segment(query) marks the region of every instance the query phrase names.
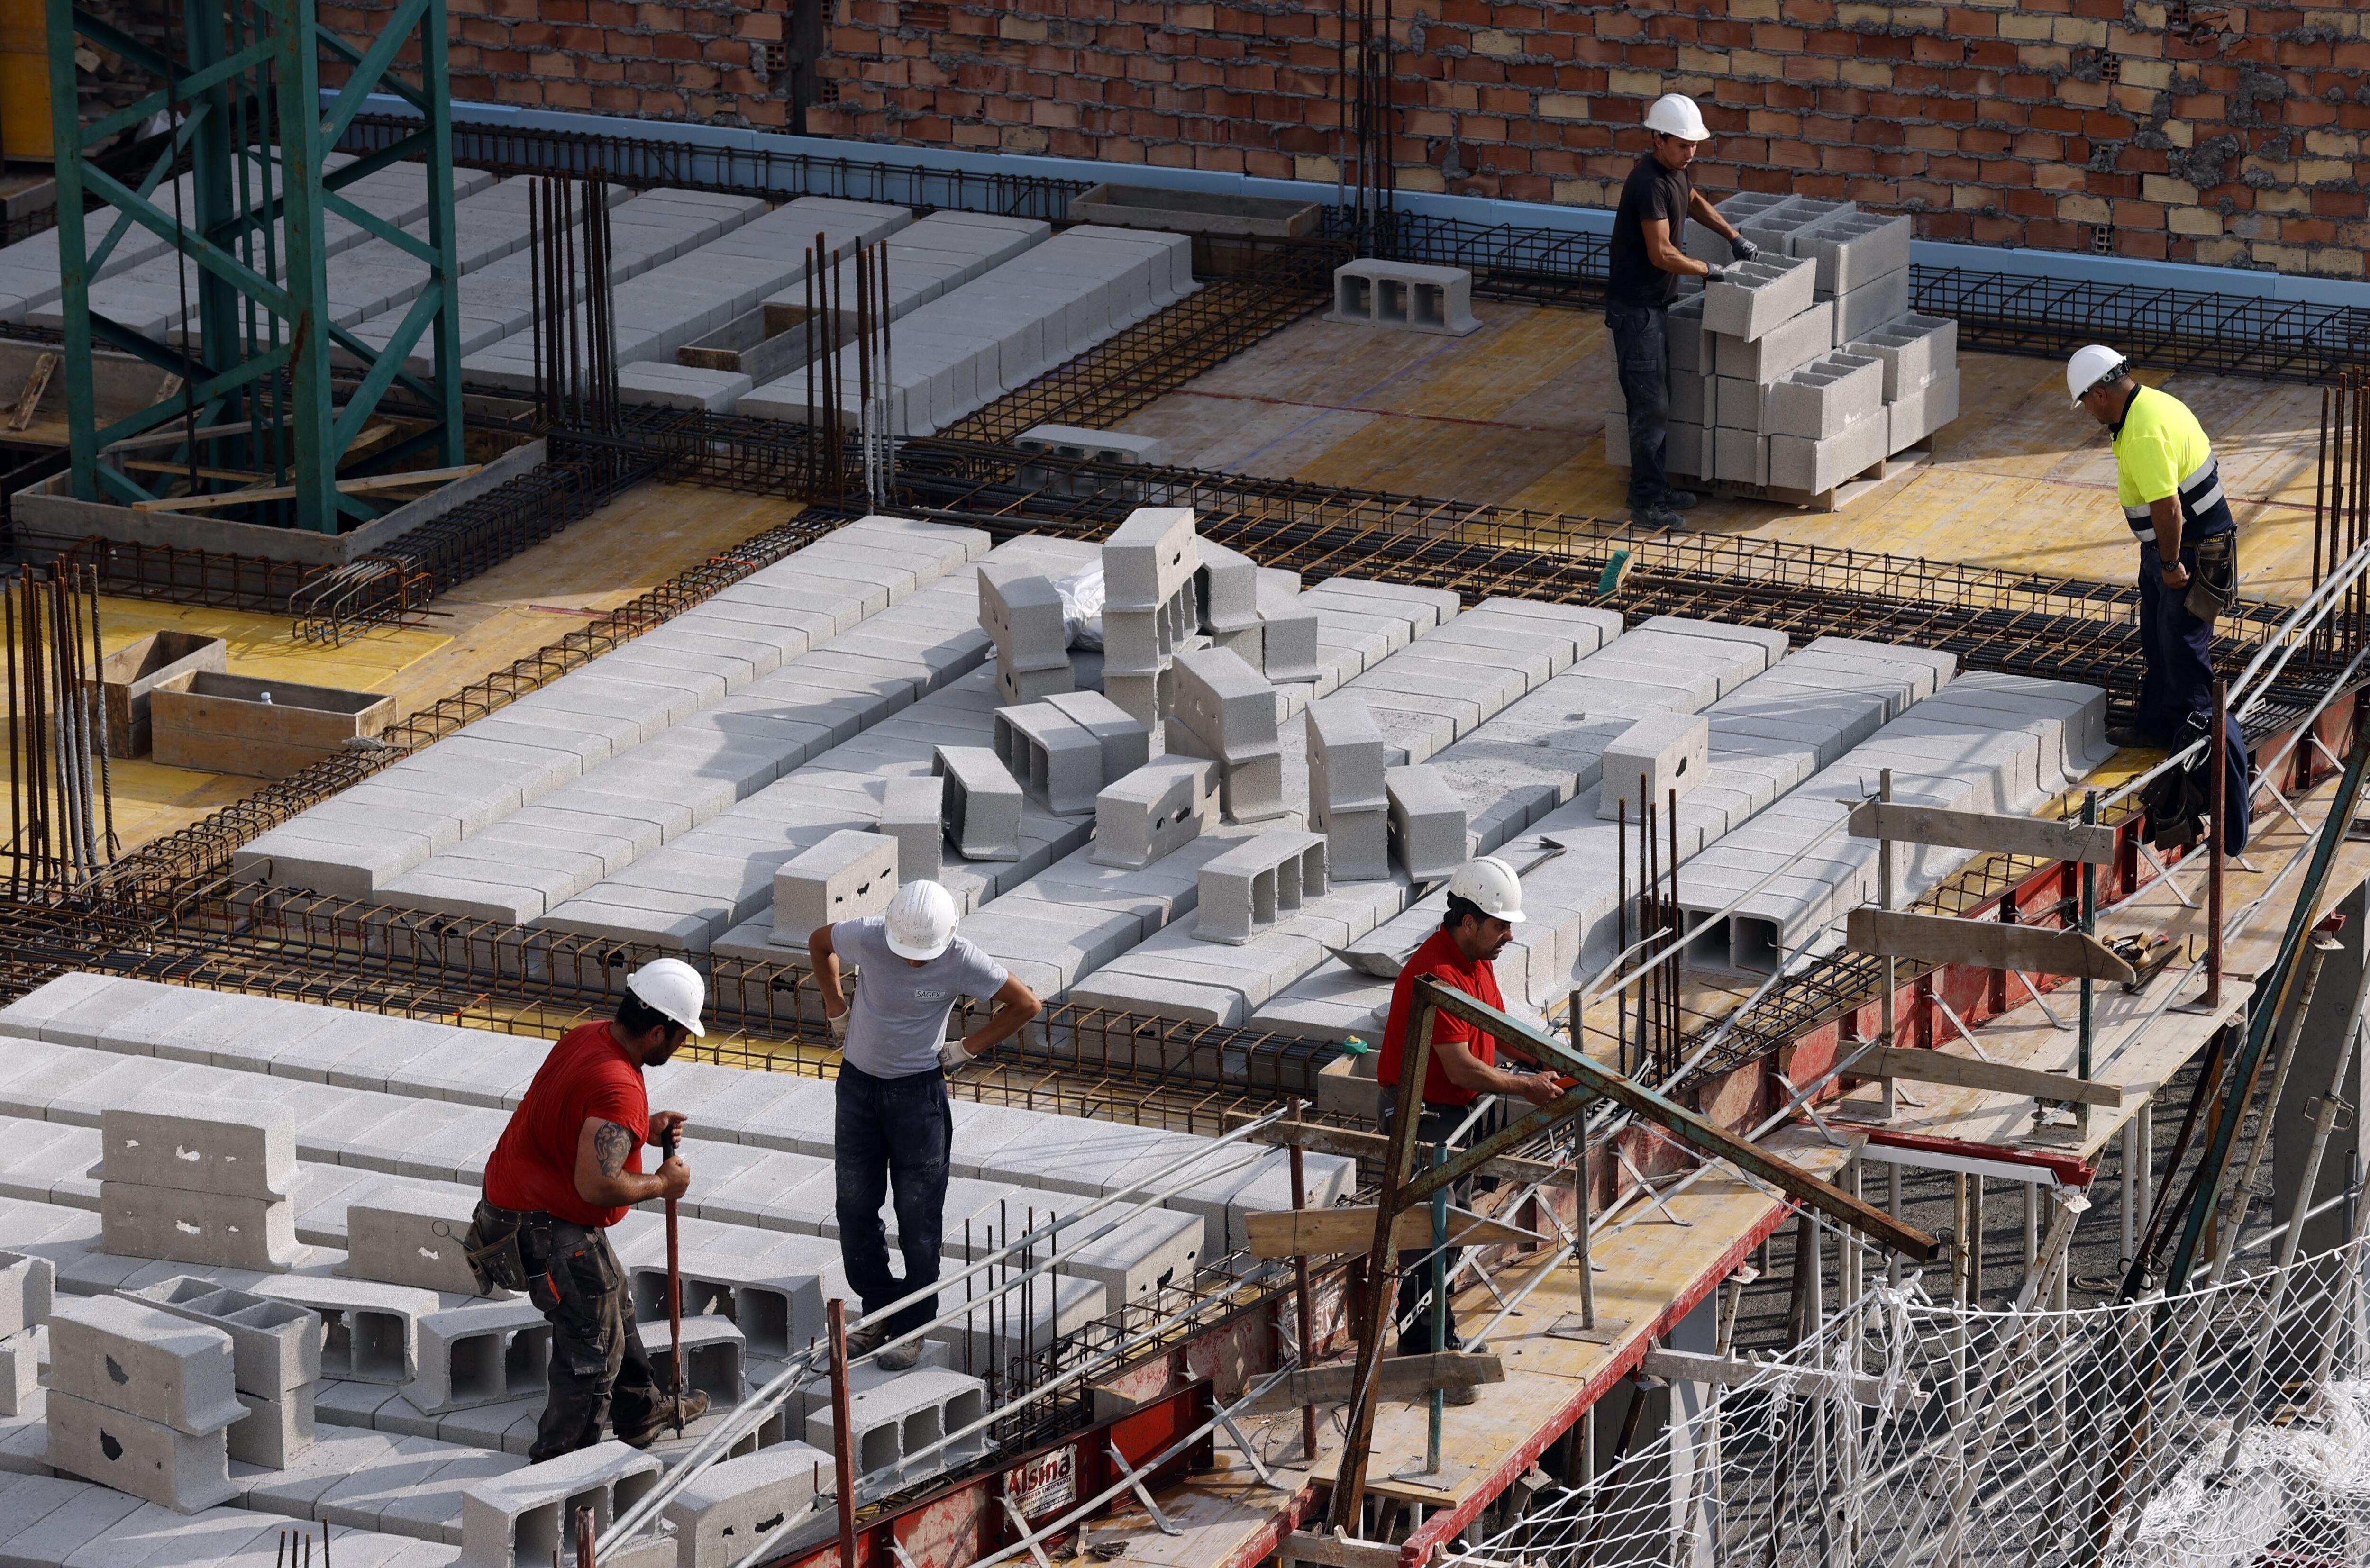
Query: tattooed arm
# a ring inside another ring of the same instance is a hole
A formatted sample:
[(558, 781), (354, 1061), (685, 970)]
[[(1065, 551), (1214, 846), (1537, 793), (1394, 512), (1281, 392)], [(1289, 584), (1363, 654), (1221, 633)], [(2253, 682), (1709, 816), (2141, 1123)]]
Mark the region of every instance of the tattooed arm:
[(638, 1142), (632, 1133), (623, 1126), (589, 1116), (580, 1128), (573, 1183), (580, 1197), (587, 1204), (602, 1207), (627, 1207), (655, 1197), (680, 1197), (688, 1186), (688, 1170), (680, 1156), (667, 1160), (655, 1174), (637, 1174), (624, 1170)]

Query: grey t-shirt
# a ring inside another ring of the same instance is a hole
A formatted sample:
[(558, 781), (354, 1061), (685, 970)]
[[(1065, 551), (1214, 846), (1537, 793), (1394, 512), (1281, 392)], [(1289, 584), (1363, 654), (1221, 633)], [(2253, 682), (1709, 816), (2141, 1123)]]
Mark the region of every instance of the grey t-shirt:
[(959, 934), (946, 952), (918, 967), (892, 951), (887, 943), (883, 918), (872, 916), (834, 924), (830, 934), (840, 960), (861, 969), (843, 1047), (845, 1061), (875, 1077), (898, 1078), (931, 1070), (938, 1065), (938, 1053), (946, 1037), (949, 1014), (959, 996), (991, 999), (1007, 979), (1007, 971), (982, 949)]

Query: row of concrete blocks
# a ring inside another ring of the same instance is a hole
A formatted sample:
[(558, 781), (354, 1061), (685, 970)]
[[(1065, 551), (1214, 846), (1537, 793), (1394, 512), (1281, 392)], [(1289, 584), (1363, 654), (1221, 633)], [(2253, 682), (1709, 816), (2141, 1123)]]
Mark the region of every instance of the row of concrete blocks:
[[(0, 1471), (0, 1558), (24, 1568), (116, 1568), (130, 1563), (219, 1565), (223, 1568), (267, 1568), (286, 1551), (282, 1537), (296, 1533), (289, 1517), (246, 1507), (214, 1507), (186, 1517), (92, 1482), (55, 1476), (30, 1456), (23, 1471)], [(337, 1532), (336, 1561), (340, 1568), (450, 1568), (454, 1553), (450, 1546), (347, 1526)]]
[[(1861, 212), (1853, 202), (1771, 193), (1738, 192), (1720, 202), (1716, 211), (1765, 254), (1812, 260), (1815, 268), (1815, 293), (1820, 299), (1847, 293), (1870, 281), (1909, 268), (1913, 225), (1908, 218)], [(1712, 265), (1728, 265), (1732, 258), (1729, 242), (1704, 224), (1690, 220), (1685, 227), (1685, 253)]]

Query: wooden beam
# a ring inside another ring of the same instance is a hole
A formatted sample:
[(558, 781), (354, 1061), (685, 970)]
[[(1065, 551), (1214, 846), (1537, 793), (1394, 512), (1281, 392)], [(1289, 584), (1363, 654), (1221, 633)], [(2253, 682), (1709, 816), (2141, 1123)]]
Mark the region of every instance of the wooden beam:
[(1286, 1536), (1279, 1554), (1285, 1564), (1317, 1564), (1326, 1568), (1398, 1568), (1400, 1549), (1398, 1545), (1353, 1539), (1341, 1535), (1326, 1535), (1294, 1529)]
[(2124, 1093), (2119, 1086), (2100, 1082), (2088, 1082), (2067, 1074), (1959, 1057), (1937, 1049), (1873, 1047), (1861, 1053), (1849, 1071), (1861, 1076), (1899, 1079), (2019, 1095), (2054, 1102), (2077, 1103), (2113, 1108), (2122, 1105)]
[[(148, 511), (178, 511), (213, 509), (260, 501), (293, 498), (297, 492), (294, 486), (282, 486), (201, 496), (133, 502), (134, 509)], [(442, 484), (476, 474), (482, 465), (472, 464), (444, 468), (386, 475), (337, 482), (336, 488), (339, 494), (357, 494)]]
[[(1767, 1374), (1771, 1368), (1763, 1364), (1702, 1353), (1657, 1348), (1648, 1351), (1639, 1367), (1647, 1375), (1673, 1381), (1696, 1381), (1733, 1388)], [(1845, 1397), (1863, 1405), (1877, 1406), (1882, 1402), (1883, 1379), (1873, 1376), (1843, 1373), (1829, 1369), (1806, 1369), (1785, 1374), (1795, 1397)], [(1892, 1402), (1895, 1409), (1913, 1408), (1924, 1401), (1926, 1391), (1913, 1378), (1895, 1390)]]
[[(1496, 1355), (1445, 1352), (1385, 1359), (1377, 1371), (1378, 1397), (1385, 1400), (1412, 1400), (1435, 1389), (1470, 1387), (1504, 1382), (1503, 1367)], [(1259, 1397), (1250, 1409), (1255, 1415), (1297, 1411), (1310, 1404), (1346, 1402), (1354, 1390), (1354, 1364), (1347, 1361), (1296, 1371)]]
[[(1375, 1234), (1376, 1210), (1372, 1207), (1253, 1211), (1245, 1217), (1248, 1248), (1253, 1256), (1263, 1258), (1347, 1253), (1369, 1249)], [(1483, 1246), (1508, 1243), (1537, 1243), (1545, 1239), (1538, 1234), (1452, 1207), (1447, 1222), (1448, 1243), (1453, 1246)], [(1429, 1206), (1407, 1209), (1396, 1217), (1391, 1243), (1399, 1250), (1426, 1249), (1432, 1244), (1432, 1219)]]
[(104, 454), (147, 447), (178, 445), (190, 439), (201, 441), (222, 437), (245, 435), (250, 433), (251, 426), (243, 423), (200, 426), (192, 431), (187, 431), (178, 424), (120, 439), (101, 450)]
[(2117, 852), (2117, 834), (2112, 827), (1870, 800), (1859, 803), (1850, 813), (1848, 830), (1854, 836), (2100, 864), (2113, 864)]
[[(1308, 1123), (1280, 1122), (1251, 1135), (1250, 1141), (1283, 1147), (1292, 1147), (1377, 1163), (1387, 1154), (1388, 1139), (1380, 1133)], [(1499, 1156), (1475, 1168), (1478, 1174), (1524, 1185), (1568, 1178), (1570, 1167), (1513, 1156)], [(1257, 1118), (1254, 1112), (1229, 1112), (1224, 1120), (1226, 1130)]]
[(2131, 984), (2137, 979), (2132, 966), (2102, 943), (2076, 930), (2050, 930), (1988, 920), (1971, 920), (1860, 907), (1848, 911), (1847, 947), (1858, 953)]

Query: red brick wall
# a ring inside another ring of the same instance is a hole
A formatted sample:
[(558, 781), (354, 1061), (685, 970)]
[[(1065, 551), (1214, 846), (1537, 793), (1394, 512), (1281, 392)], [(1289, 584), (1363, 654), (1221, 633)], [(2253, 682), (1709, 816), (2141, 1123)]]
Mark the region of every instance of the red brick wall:
[[(1663, 90), (1699, 97), (1720, 138), (1698, 168), (1705, 187), (1798, 190), (1916, 214), (1923, 236), (2089, 251), (2100, 237), (2117, 254), (2361, 277), (2365, 246), (2362, 139), (2370, 123), (2370, 28), (2362, 6), (2170, 6), (2147, 0), (1964, 0), (1950, 6), (1852, 0), (1657, 0), (1636, 6), (1398, 0), (1397, 181), (1404, 188), (1601, 206), (1640, 148), (1643, 107)], [(844, 136), (1332, 180), (1337, 145), (1338, 6), (1289, 1), (1167, 5), (1105, 0), (822, 0), (831, 7), (822, 74), (839, 102), (812, 111), (811, 128)], [(620, 0), (453, 0), (455, 97), (779, 127), (788, 112), (779, 84), (753, 70), (753, 45), (783, 36), (785, 1), (631, 5)]]

